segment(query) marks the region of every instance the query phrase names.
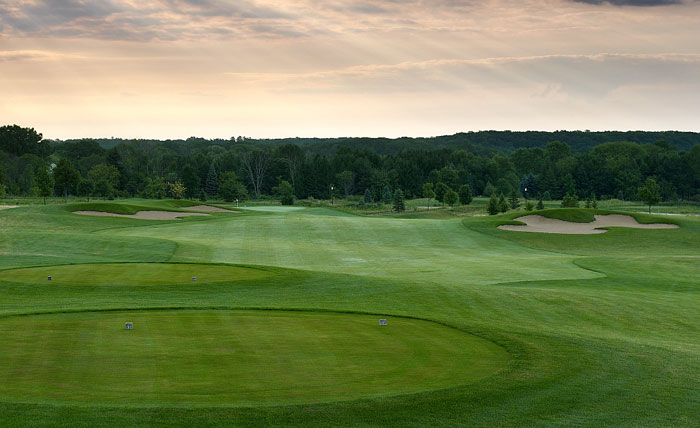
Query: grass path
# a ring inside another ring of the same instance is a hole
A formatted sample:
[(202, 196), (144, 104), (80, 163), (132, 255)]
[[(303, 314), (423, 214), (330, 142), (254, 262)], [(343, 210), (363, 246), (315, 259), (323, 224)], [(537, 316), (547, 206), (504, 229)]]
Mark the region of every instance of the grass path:
[(343, 216), (283, 214), (251, 216), (210, 223), (206, 222), (192, 223), (185, 228), (175, 225), (129, 228), (105, 232), (111, 235), (134, 237), (167, 237), (178, 245), (177, 260), (271, 265), (318, 271), (351, 274), (385, 278), (409, 277), (415, 282), (433, 282), (452, 285), (469, 285), (541, 279), (577, 279), (598, 277), (597, 273), (575, 266), (571, 255), (533, 250), (467, 229), (457, 220), (418, 220)]

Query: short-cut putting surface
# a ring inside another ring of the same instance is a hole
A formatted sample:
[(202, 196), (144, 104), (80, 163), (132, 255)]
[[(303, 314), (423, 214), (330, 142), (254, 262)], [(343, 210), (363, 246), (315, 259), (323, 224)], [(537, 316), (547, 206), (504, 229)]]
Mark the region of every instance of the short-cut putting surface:
[[(388, 326), (378, 326), (379, 316), (331, 313), (268, 311), (187, 310), (155, 310), (115, 312), (87, 312), (16, 316), (0, 319), (0, 336), (4, 338), (0, 351), (0, 398), (4, 401), (50, 403), (67, 403), (112, 406), (250, 406), (321, 402), (393, 395), (453, 387), (488, 377), (503, 368), (509, 360), (509, 354), (496, 344), (453, 328), (427, 321), (388, 317)], [(125, 330), (126, 321), (133, 322), (133, 330)]]
[(256, 279), (272, 275), (270, 272), (260, 269), (225, 265), (203, 264), (144, 263), (116, 263), (112, 264), (82, 264), (13, 269), (0, 272), (0, 281), (7, 281), (28, 284), (40, 283), (47, 284), (49, 275), (52, 278), (50, 284), (61, 285), (90, 285), (94, 286), (113, 285), (159, 285), (191, 283), (194, 276), (198, 283), (223, 282)]

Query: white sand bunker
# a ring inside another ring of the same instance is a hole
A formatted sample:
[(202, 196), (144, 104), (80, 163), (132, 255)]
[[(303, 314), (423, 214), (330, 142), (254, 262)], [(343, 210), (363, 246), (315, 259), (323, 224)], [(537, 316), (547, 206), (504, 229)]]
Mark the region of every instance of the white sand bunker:
[(234, 211), (213, 206), (205, 205), (195, 205), (197, 206), (181, 207), (181, 209), (188, 211), (211, 212), (219, 212), (236, 213), (238, 212)]
[(634, 217), (626, 215), (595, 215), (595, 221), (588, 223), (578, 223), (548, 218), (538, 215), (528, 215), (515, 219), (527, 224), (525, 225), (502, 225), (497, 227), (500, 229), (514, 231), (546, 233), (565, 234), (598, 234), (607, 232), (608, 231), (600, 228), (611, 227), (623, 227), (643, 229), (674, 229), (679, 227), (677, 225), (656, 223), (654, 224), (639, 224)]
[(120, 214), (98, 211), (75, 211), (74, 214), (93, 216), (121, 217), (126, 218), (131, 218), (149, 220), (179, 220), (183, 217), (190, 216), (209, 216), (209, 214), (201, 213), (185, 213), (179, 212), (157, 211), (139, 211), (135, 214), (128, 215), (124, 214)]
[(19, 206), (15, 205), (0, 205), (0, 210), (2, 210), (16, 208)]

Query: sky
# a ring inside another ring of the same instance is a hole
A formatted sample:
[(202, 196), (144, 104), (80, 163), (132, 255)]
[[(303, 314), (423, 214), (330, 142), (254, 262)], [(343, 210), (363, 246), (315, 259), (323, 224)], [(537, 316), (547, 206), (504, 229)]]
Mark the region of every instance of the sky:
[(33, 127), (47, 138), (119, 137), (126, 138), (228, 138), (241, 135), (254, 138), (376, 136), (430, 136), (482, 130), (700, 130), (700, 0), (243, 0), (0, 0), (0, 123)]

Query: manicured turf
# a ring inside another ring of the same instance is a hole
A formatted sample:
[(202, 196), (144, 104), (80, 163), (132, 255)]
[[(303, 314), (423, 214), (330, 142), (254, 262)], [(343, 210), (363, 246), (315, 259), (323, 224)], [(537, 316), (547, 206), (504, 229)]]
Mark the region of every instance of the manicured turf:
[[(8, 400), (73, 403), (93, 405), (171, 406), (184, 405), (220, 406), (263, 405), (345, 400), (364, 397), (381, 396), (443, 388), (468, 383), (490, 375), (507, 365), (508, 353), (493, 343), (438, 324), (410, 319), (390, 318), (387, 326), (379, 327), (377, 316), (268, 311), (170, 311), (92, 312), (12, 317), (0, 320), (0, 334), (3, 338), (0, 371), (0, 397)], [(133, 322), (134, 330), (124, 330), (125, 321)]]
[[(501, 231), (495, 226), (525, 213), (458, 219), (405, 219), (355, 216), (322, 208), (275, 212), (256, 211), (181, 221), (151, 223), (129, 219), (76, 216), (57, 205), (24, 207), (0, 212), (0, 285), (1, 366), (0, 373), (0, 426), (17, 427), (227, 427), (231, 426), (358, 427), (695, 427), (700, 414), (700, 219), (673, 217), (681, 228), (669, 230), (612, 229), (605, 234), (572, 236)], [(221, 282), (137, 285), (114, 282), (91, 284), (7, 281), (8, 269), (73, 264), (162, 263), (222, 263), (238, 269), (260, 264), (268, 276)], [(289, 352), (263, 352), (279, 390), (299, 391), (299, 401), (272, 391), (251, 399), (240, 386), (237, 399), (225, 404), (216, 385), (256, 385), (224, 376), (226, 361), (189, 372), (208, 358), (220, 358), (215, 350), (233, 348), (219, 339), (241, 334), (259, 349), (281, 349), (288, 337), (319, 356), (334, 344), (340, 357), (323, 361), (331, 372), (344, 374), (349, 386), (335, 387), (328, 381), (322, 399), (314, 398), (307, 385), (320, 376), (322, 364), (303, 365), (307, 359), (283, 360)], [(409, 349), (445, 350), (447, 356), (485, 342), (491, 350), (505, 350), (507, 361), (499, 360), (500, 370), (480, 380), (470, 376), (480, 371), (468, 364), (452, 365), (455, 356), (433, 368), (419, 357), (403, 355)], [(410, 373), (382, 385), (377, 365), (352, 366), (354, 352), (363, 352), (363, 345), (383, 351), (363, 354), (371, 361), (396, 348), (398, 354), (389, 359), (406, 362)], [(399, 316), (415, 317), (443, 324), (407, 320), (408, 329), (437, 329), (403, 337), (362, 337), (351, 323), (368, 318), (370, 331), (391, 335)], [(145, 373), (144, 384), (125, 376), (119, 389), (104, 388), (112, 372), (92, 368), (124, 362), (124, 351), (135, 355), (129, 373)], [(293, 333), (279, 325), (269, 331), (264, 320), (275, 315), (301, 317)], [(193, 383), (184, 396), (165, 393), (212, 372), (219, 376), (208, 388)], [(251, 314), (255, 338), (231, 325), (243, 314)], [(147, 332), (154, 341), (130, 349), (116, 338), (141, 337)], [(387, 314), (390, 329), (375, 330), (376, 314)], [(123, 330), (124, 314), (132, 315), (136, 329), (130, 333)], [(432, 375), (439, 369), (461, 371), (447, 380)], [(154, 380), (157, 373), (174, 373), (169, 386)], [(19, 372), (31, 370), (42, 374), (19, 383)], [(165, 318), (155, 330), (145, 330), (149, 319)], [(329, 328), (337, 334), (315, 338), (317, 328)], [(141, 403), (126, 394), (129, 388), (139, 392)], [(113, 321), (117, 326), (109, 334), (99, 332)], [(94, 405), (86, 404), (86, 391), (93, 391)], [(183, 365), (166, 357), (180, 353)], [(342, 320), (317, 323), (320, 316)], [(148, 205), (145, 201), (126, 201), (132, 205)], [(462, 346), (458, 340), (477, 340)], [(279, 368), (289, 362), (288, 374)], [(337, 315), (328, 311), (357, 313)]]
[(260, 278), (270, 274), (263, 270), (223, 265), (189, 264), (155, 263), (121, 263), (119, 264), (82, 264), (16, 269), (7, 270), (0, 272), (0, 281), (16, 282), (27, 284), (46, 283), (51, 275), (51, 285), (136, 285), (140, 286), (166, 284), (179, 284), (192, 282), (194, 277), (200, 283), (236, 281)]

